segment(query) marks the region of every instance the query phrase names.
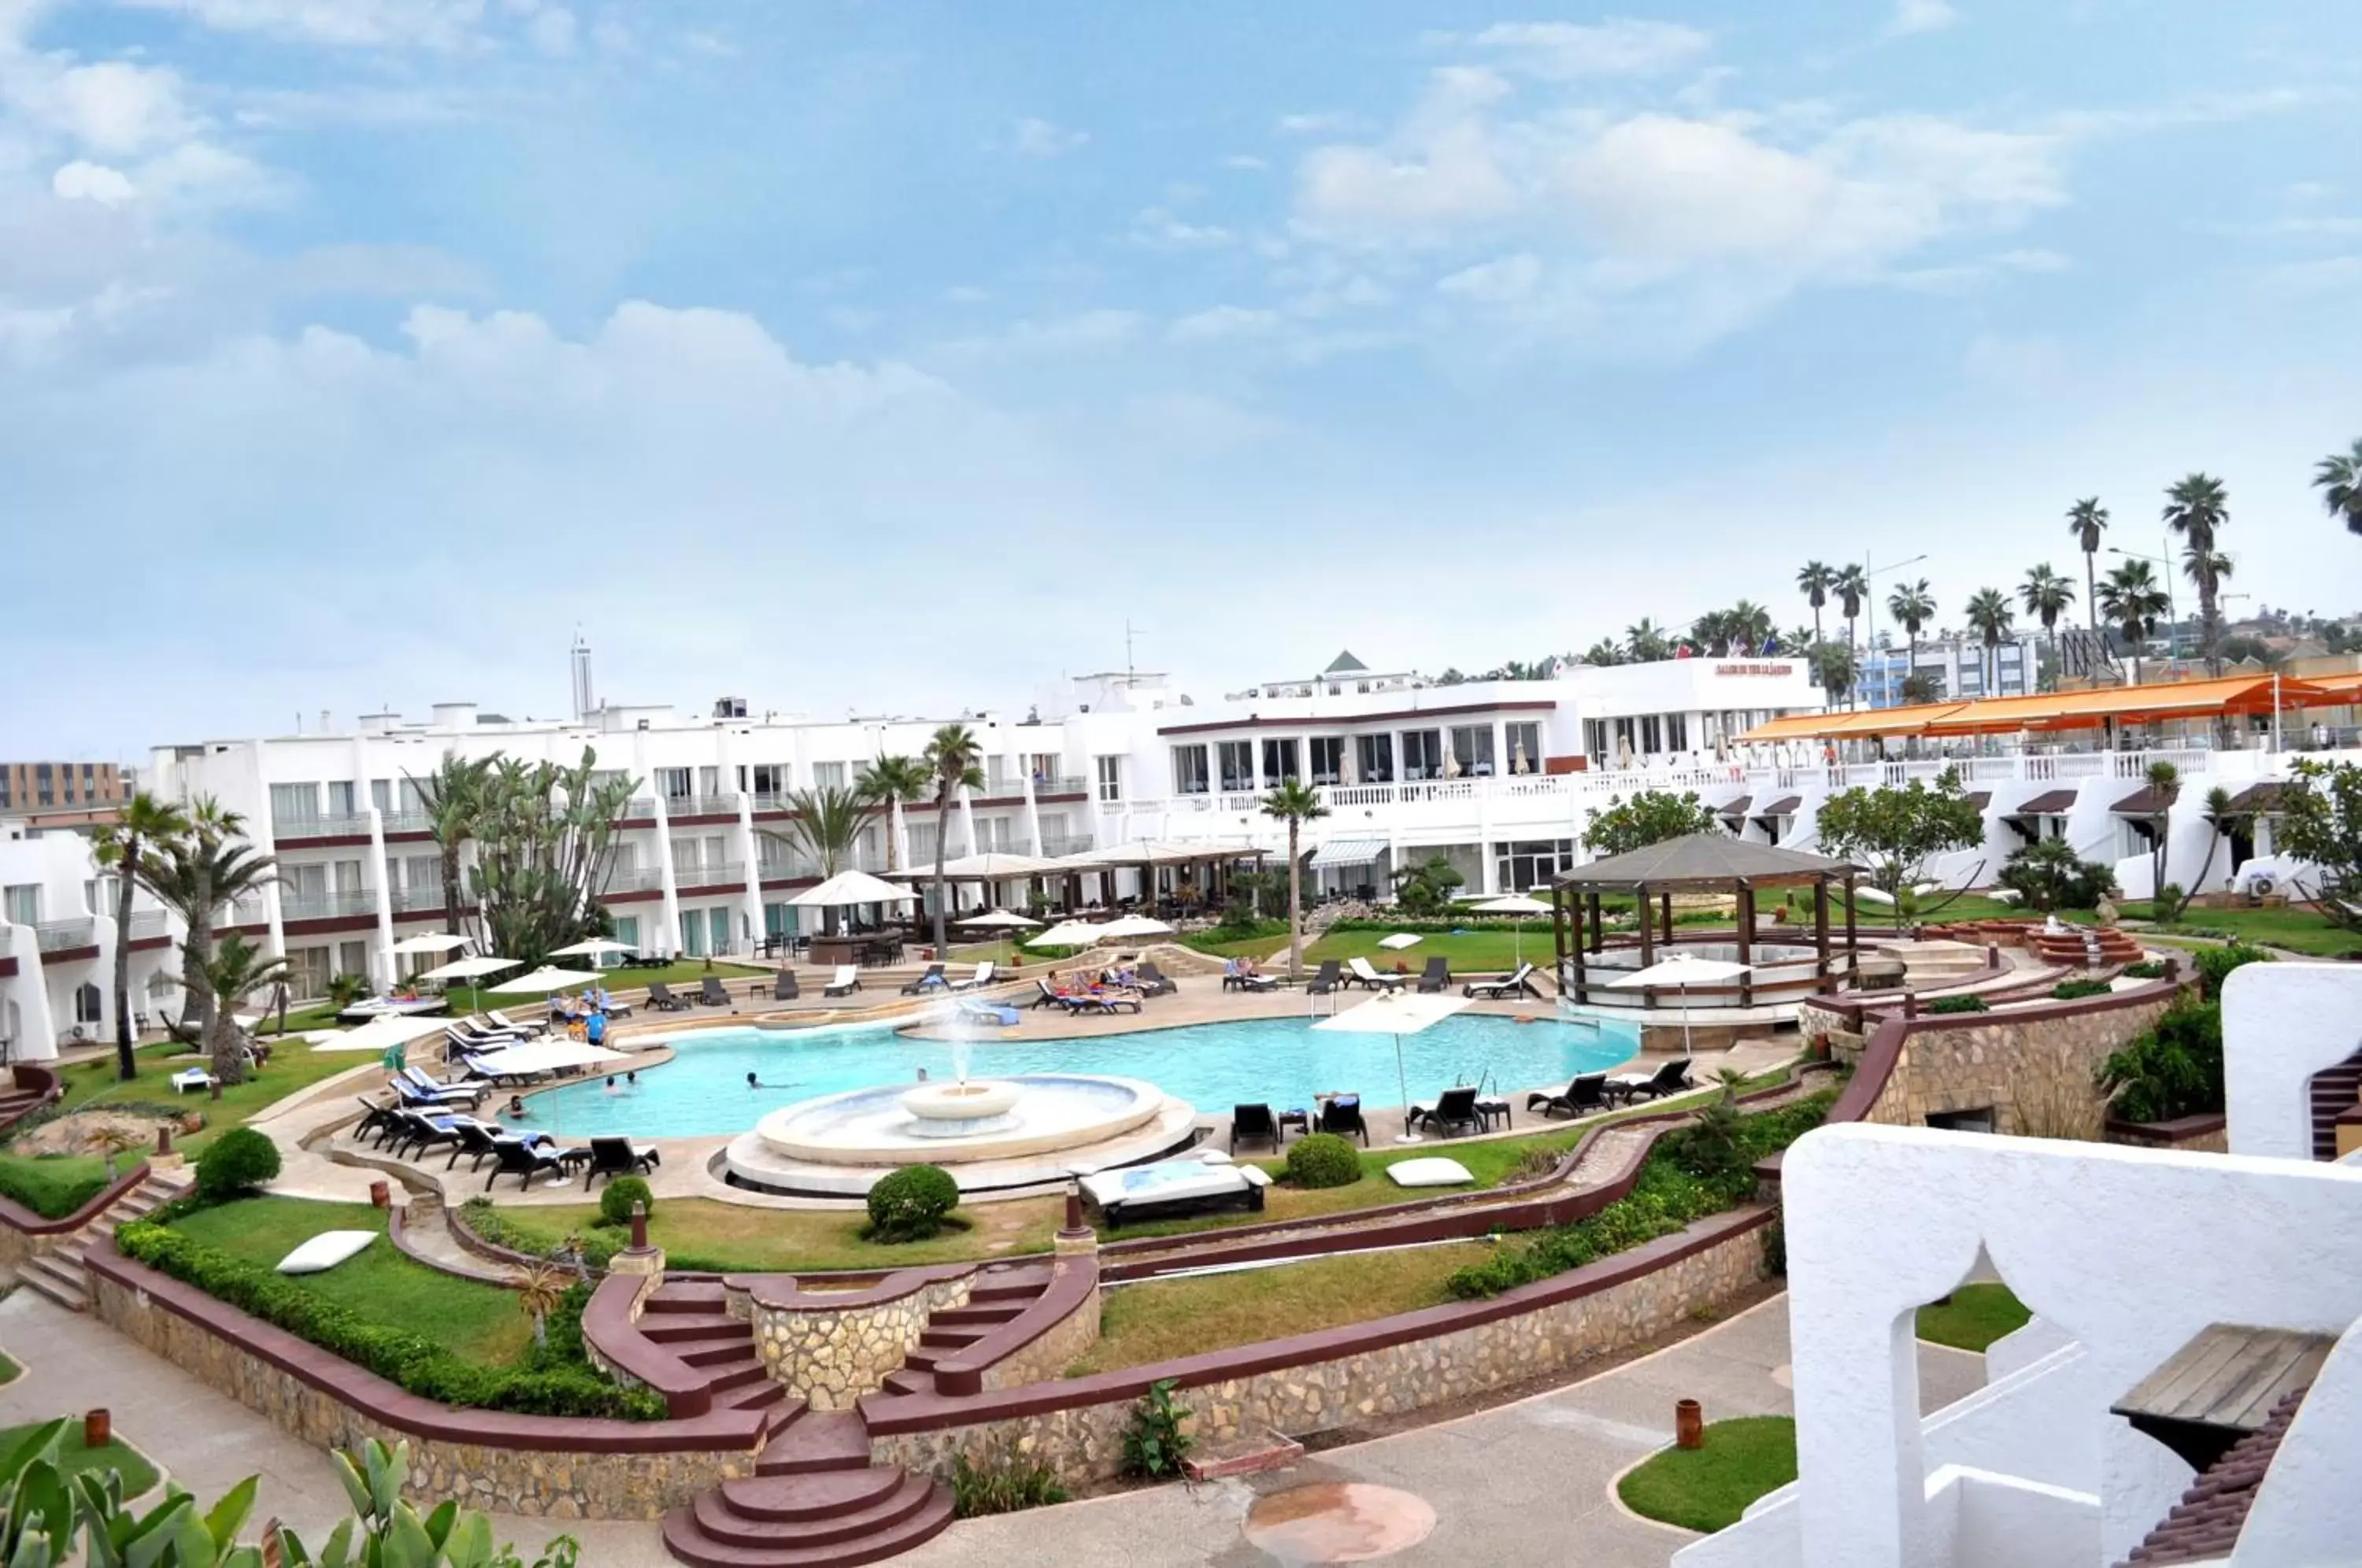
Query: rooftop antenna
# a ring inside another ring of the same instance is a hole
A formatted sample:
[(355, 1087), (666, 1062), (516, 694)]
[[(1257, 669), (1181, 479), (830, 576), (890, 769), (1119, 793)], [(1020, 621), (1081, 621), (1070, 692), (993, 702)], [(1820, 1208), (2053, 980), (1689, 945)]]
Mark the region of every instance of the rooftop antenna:
[(590, 648), (578, 625), (569, 652), (574, 714), (577, 723), (586, 721), (594, 710), (591, 673)]
[(1124, 625), (1126, 648), (1126, 665), (1127, 685), (1131, 684), (1135, 675), (1133, 653), (1134, 628), (1127, 616)]

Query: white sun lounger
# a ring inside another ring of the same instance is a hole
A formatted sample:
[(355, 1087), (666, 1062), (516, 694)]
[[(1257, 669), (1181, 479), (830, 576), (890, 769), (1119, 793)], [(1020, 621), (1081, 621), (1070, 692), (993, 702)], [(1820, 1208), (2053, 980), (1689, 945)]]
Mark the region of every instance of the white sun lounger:
[(1383, 974), (1375, 970), (1366, 958), (1358, 956), (1349, 960), (1348, 968), (1352, 978), (1370, 989), (1392, 991), (1397, 988), (1405, 982), (1406, 977)]
[(1233, 1207), (1257, 1211), (1264, 1208), (1264, 1189), (1272, 1179), (1259, 1166), (1181, 1159), (1106, 1171), (1081, 1179), (1085, 1195), (1099, 1209), (1109, 1227)]
[(968, 978), (952, 983), (950, 988), (955, 992), (972, 990), (988, 987), (994, 982), (996, 966), (995, 961), (988, 959), (977, 962), (974, 974)]
[(861, 987), (857, 966), (853, 965), (839, 965), (834, 967), (833, 977), (822, 992), (823, 998), (847, 996)]

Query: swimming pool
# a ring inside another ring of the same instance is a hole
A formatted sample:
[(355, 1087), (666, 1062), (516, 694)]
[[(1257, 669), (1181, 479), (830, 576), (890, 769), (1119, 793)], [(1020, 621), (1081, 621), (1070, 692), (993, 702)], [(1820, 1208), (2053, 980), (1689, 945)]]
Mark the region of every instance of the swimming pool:
[[(766, 1113), (792, 1102), (870, 1086), (914, 1081), (922, 1066), (936, 1081), (955, 1077), (951, 1043), (903, 1037), (886, 1026), (793, 1032), (725, 1028), (679, 1038), (676, 1061), (641, 1074), (637, 1087), (611, 1094), (596, 1077), (532, 1098), (529, 1123), (572, 1137), (624, 1132), (647, 1137), (720, 1135), (747, 1131)], [(1264, 1019), (1054, 1040), (977, 1041), (968, 1047), (971, 1078), (1030, 1073), (1085, 1073), (1144, 1078), (1210, 1115), (1224, 1116), (1237, 1103), (1267, 1102), (1278, 1108), (1310, 1107), (1316, 1091), (1360, 1092), (1373, 1107), (1400, 1102), (1393, 1037), (1312, 1030), (1308, 1019)], [(1638, 1053), (1637, 1031), (1620, 1022), (1590, 1025), (1462, 1013), (1401, 1040), (1403, 1067), (1413, 1099), (1426, 1099), (1455, 1082), (1485, 1080), (1505, 1089), (1563, 1084), (1578, 1072), (1603, 1070)], [(751, 1071), (765, 1087), (745, 1088)]]

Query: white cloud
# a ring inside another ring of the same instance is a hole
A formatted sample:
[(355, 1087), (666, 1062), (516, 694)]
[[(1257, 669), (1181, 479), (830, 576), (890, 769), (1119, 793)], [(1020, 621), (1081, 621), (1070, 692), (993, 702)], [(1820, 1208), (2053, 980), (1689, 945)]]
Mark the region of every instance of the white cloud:
[(61, 199), (92, 201), (109, 207), (131, 201), (138, 193), (132, 182), (119, 171), (106, 166), (77, 160), (59, 167), (51, 177), (51, 189)]
[[(1690, 61), (1711, 49), (1712, 37), (1700, 29), (1678, 24), (1613, 17), (1597, 25), (1554, 22), (1495, 24), (1473, 35), (1469, 41), (1480, 48), (1500, 52), (1505, 66), (1547, 79), (1567, 81), (1589, 77), (1653, 74)], [(1942, 0), (1916, 0), (1921, 4), (1940, 4)]]
[(545, 53), (562, 56), (571, 53), (576, 46), (578, 27), (577, 20), (572, 12), (561, 6), (549, 6), (536, 11), (526, 22), (526, 34), (535, 46)]
[(1952, 28), (1959, 19), (1958, 10), (1947, 0), (1897, 0), (1895, 10), (1887, 28), (1889, 36), (1902, 37), (1935, 32)]
[(1362, 116), (1341, 111), (1286, 113), (1277, 119), (1274, 127), (1278, 134), (1291, 136), (1336, 135), (1354, 133), (1368, 128), (1368, 122)]
[(1280, 326), (1281, 316), (1274, 311), (1221, 304), (1175, 319), (1166, 334), (1174, 342), (1199, 342), (1262, 336), (1269, 333)]
[(483, 0), (116, 0), (119, 5), (182, 14), (213, 29), (339, 46), (418, 46), (437, 49), (456, 49), (477, 38), (486, 9)]
[(1029, 116), (1018, 121), (1012, 130), (1010, 144), (1011, 149), (1021, 156), (1038, 159), (1056, 158), (1079, 149), (1090, 140), (1087, 133), (1063, 128), (1046, 120)]
[(1200, 250), (1224, 248), (1235, 243), (1236, 237), (1231, 230), (1218, 226), (1195, 224), (1183, 220), (1167, 208), (1153, 207), (1142, 211), (1135, 218), (1129, 236), (1132, 242), (1151, 248), (1171, 250)]
[(1223, 167), (1236, 171), (1247, 172), (1263, 172), (1268, 170), (1270, 164), (1264, 159), (1256, 156), (1244, 154), (1232, 154), (1222, 159)]
[(1053, 317), (1021, 319), (989, 333), (953, 339), (937, 346), (933, 355), (953, 362), (1098, 353), (1126, 345), (1139, 337), (1146, 322), (1138, 312), (1102, 307)]
[(1439, 281), (1437, 287), (1440, 292), (1487, 304), (1503, 305), (1519, 304), (1531, 296), (1541, 281), (1545, 268), (1539, 258), (1529, 252), (1520, 252), (1452, 272)]
[[(35, 70), (6, 83), (11, 96), (35, 125), (65, 136), (84, 149), (107, 157), (139, 154), (187, 133), (191, 121), (182, 105), (179, 80), (172, 72), (119, 61), (104, 61), (64, 68)], [(42, 64), (53, 68), (58, 57), (45, 57)]]

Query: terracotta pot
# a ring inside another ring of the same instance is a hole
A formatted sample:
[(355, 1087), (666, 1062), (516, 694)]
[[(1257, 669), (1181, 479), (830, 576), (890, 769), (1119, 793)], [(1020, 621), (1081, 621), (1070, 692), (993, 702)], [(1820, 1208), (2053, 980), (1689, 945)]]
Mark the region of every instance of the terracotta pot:
[(1675, 1410), (1676, 1432), (1676, 1447), (1685, 1450), (1697, 1450), (1703, 1447), (1703, 1415), (1700, 1401), (1685, 1398), (1677, 1401)]
[(105, 1407), (89, 1410), (84, 1417), (83, 1442), (85, 1448), (93, 1450), (104, 1449), (111, 1441), (111, 1413)]
[(388, 1181), (383, 1179), (372, 1180), (370, 1190), (372, 1206), (382, 1210), (390, 1208), (390, 1187)]

